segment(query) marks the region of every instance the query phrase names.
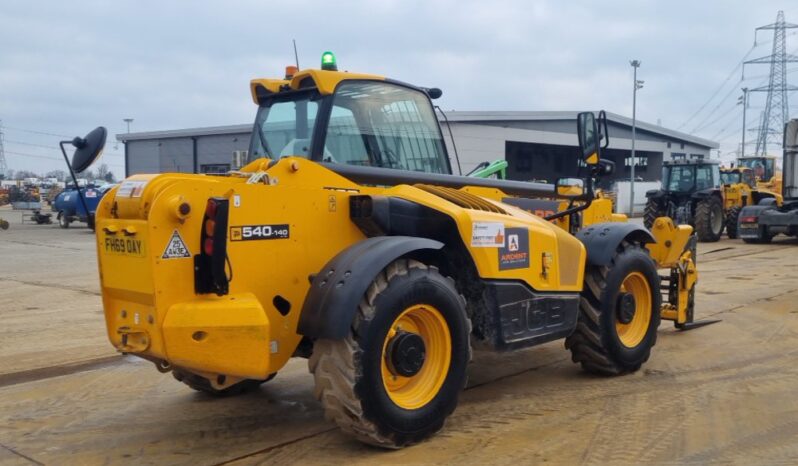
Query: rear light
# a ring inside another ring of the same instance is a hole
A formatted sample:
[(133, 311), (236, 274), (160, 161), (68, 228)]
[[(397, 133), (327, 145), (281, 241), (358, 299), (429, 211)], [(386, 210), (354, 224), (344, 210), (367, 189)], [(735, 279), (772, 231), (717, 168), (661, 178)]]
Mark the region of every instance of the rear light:
[(740, 217), (740, 222), (743, 223), (756, 223), (757, 221), (757, 217), (755, 216), (747, 216), (743, 217)]
[(214, 293), (220, 296), (227, 294), (229, 282), (226, 267), (228, 261), (226, 252), (227, 240), (227, 231), (229, 207), (229, 201), (225, 198), (214, 197), (208, 199), (202, 221), (201, 242), (201, 253), (195, 257), (195, 290), (197, 294)]

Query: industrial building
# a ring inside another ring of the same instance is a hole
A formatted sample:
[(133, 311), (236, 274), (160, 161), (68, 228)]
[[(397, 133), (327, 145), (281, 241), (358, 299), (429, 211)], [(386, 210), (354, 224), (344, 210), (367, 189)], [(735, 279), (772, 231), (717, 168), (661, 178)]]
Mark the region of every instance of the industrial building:
[[(576, 126), (576, 112), (543, 111), (527, 112), (495, 111), (453, 111), (446, 114), (447, 120), (439, 115), (454, 170), (458, 172), (458, 162), (455, 158), (455, 148), (462, 172), (466, 173), (481, 162), (505, 159), (509, 162), (508, 179), (550, 181), (558, 177), (576, 174), (578, 169)], [(234, 164), (234, 153), (240, 158), (248, 149), (252, 124), (121, 134), (116, 138), (125, 144), (125, 162), (126, 174), (169, 172), (218, 173), (228, 171)], [(654, 125), (638, 121), (635, 142), (636, 156), (635, 179), (645, 181), (656, 181), (660, 179), (662, 162), (678, 155), (696, 155), (708, 157), (711, 149), (718, 149), (718, 143)], [(616, 163), (616, 173), (606, 183), (630, 178), (632, 119), (615, 114), (607, 113), (610, 147), (601, 154)]]

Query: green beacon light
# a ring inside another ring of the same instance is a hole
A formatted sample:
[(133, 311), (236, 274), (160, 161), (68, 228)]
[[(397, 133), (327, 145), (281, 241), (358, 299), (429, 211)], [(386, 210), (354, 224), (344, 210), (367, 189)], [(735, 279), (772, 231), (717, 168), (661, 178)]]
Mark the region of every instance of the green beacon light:
[(331, 51), (327, 51), (322, 54), (321, 61), (321, 70), (336, 71), (338, 70), (335, 56)]

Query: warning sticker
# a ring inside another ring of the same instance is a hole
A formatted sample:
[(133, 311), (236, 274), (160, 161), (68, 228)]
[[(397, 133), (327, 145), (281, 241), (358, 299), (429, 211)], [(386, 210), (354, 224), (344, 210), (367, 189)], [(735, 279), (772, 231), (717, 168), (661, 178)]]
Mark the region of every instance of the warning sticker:
[(474, 222), (472, 226), (472, 230), (471, 247), (504, 247), (505, 231), (504, 224), (497, 222)]
[(504, 270), (526, 268), (530, 267), (529, 254), (529, 245), (528, 230), (524, 228), (509, 228), (506, 230), (507, 238), (507, 247), (502, 247), (498, 250), (499, 266), (499, 270)]
[(118, 189), (116, 195), (118, 197), (130, 197), (134, 198), (141, 197), (143, 192), (144, 188), (148, 182), (147, 180), (129, 180), (123, 182)]
[(191, 257), (191, 254), (182, 238), (177, 230), (174, 231), (170, 239), (162, 256), (162, 259), (185, 258)]

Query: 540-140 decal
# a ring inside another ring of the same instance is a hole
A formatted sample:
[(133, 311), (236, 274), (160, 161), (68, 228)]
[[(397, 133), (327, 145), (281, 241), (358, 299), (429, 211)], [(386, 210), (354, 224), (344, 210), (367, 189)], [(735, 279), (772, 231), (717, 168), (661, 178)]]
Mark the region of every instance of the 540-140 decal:
[(252, 225), (234, 226), (230, 227), (230, 240), (233, 241), (260, 240), (279, 239), (288, 239), (290, 235), (288, 224), (269, 224), (267, 225)]

